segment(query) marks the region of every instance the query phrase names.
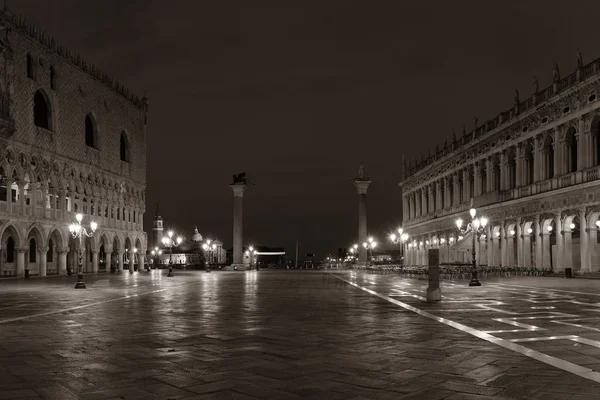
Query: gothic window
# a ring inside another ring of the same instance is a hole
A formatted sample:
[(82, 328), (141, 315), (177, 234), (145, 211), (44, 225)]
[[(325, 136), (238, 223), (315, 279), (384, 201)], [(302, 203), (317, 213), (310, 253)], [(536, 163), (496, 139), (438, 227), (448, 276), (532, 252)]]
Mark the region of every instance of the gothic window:
[(52, 65), (50, 68), (50, 86), (52, 90), (57, 90), (57, 74), (55, 69)]
[(8, 237), (6, 244), (6, 262), (9, 263), (14, 263), (15, 255), (15, 243), (13, 238), (12, 237)]
[(0, 166), (0, 201), (8, 201), (8, 191), (6, 178), (7, 178), (4, 170), (2, 166)]
[(86, 146), (98, 149), (97, 129), (95, 122), (92, 115), (88, 114), (85, 118), (85, 142)]
[(577, 139), (574, 128), (570, 128), (565, 137), (566, 141), (568, 162), (567, 165), (568, 169), (568, 173), (577, 171), (577, 162), (578, 154), (577, 143)]
[(49, 242), (48, 250), (47, 255), (47, 262), (53, 262), (54, 245), (52, 239), (50, 239)]
[(29, 263), (34, 263), (36, 262), (37, 250), (36, 242), (34, 238), (31, 238), (29, 242)]
[(445, 187), (443, 179), (440, 183), (440, 192), (439, 207), (440, 209), (444, 209), (445, 207)]
[(120, 160), (125, 162), (130, 163), (130, 148), (127, 136), (125, 132), (121, 132), (120, 143)]
[(465, 201), (464, 198), (464, 185), (463, 176), (462, 172), (459, 173), (458, 184), (458, 191), (459, 189), (458, 198), (459, 202), (457, 203), (461, 204)]
[(52, 120), (50, 104), (45, 94), (41, 90), (37, 90), (34, 96), (34, 124), (39, 127), (49, 130), (51, 130), (51, 124)]
[(436, 210), (437, 208), (437, 193), (434, 185), (432, 190), (431, 193), (431, 203), (429, 212), (432, 212)]
[(27, 54), (27, 77), (31, 79), (35, 79), (35, 68), (34, 59), (32, 55), (31, 54)]

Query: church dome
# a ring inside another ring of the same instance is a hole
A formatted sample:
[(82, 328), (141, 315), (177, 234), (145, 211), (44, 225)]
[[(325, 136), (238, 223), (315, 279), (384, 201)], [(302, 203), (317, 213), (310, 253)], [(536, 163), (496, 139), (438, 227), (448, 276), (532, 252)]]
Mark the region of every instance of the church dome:
[(197, 243), (202, 241), (203, 239), (202, 235), (199, 233), (197, 227), (195, 227), (194, 233), (192, 237), (192, 241)]

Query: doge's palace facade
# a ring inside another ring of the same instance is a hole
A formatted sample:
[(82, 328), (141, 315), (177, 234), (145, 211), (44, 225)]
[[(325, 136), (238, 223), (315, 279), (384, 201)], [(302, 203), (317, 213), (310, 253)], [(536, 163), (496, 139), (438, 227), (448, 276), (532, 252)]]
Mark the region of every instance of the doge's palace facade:
[(5, 9), (0, 17), (0, 114), (0, 276), (23, 276), (26, 269), (33, 275), (65, 274), (68, 268), (76, 269), (78, 242), (70, 238), (68, 227), (75, 219), (75, 213), (83, 213), (85, 226), (93, 220), (100, 225), (94, 236), (85, 241), (84, 272), (109, 271), (112, 265), (122, 271), (126, 264), (132, 271), (136, 264), (143, 266), (147, 240), (142, 221), (145, 210), (147, 101), (136, 97), (118, 83), (35, 27)]
[(427, 265), (428, 249), (440, 248), (440, 263), (469, 262), (471, 256), (456, 249), (460, 238), (454, 222), (459, 217), (469, 221), (468, 213), (472, 199), (478, 215), (489, 218), (485, 233), (478, 238), (477, 255), (479, 265), (521, 267), (548, 269), (559, 272), (568, 267), (581, 274), (600, 270), (600, 248), (598, 233), (600, 208), (600, 59), (585, 66), (579, 54), (575, 72), (562, 79), (556, 66), (552, 86), (541, 90), (534, 79), (533, 95), (523, 102), (516, 91), (513, 107), (483, 124), (475, 122), (473, 131), (452, 140), (428, 158), (408, 167), (406, 176), (400, 184), (403, 194), (403, 227), (411, 237), (405, 245), (405, 264), (410, 265)]

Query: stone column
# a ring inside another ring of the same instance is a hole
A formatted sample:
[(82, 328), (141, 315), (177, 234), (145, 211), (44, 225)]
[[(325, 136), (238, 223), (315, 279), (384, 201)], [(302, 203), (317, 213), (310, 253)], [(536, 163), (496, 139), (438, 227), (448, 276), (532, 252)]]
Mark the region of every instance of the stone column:
[(111, 271), (112, 259), (112, 255), (113, 249), (108, 247), (105, 247), (105, 272), (110, 273)]
[(500, 244), (501, 262), (502, 267), (506, 267), (508, 262), (507, 257), (507, 244), (505, 227), (504, 220), (500, 226)]
[(535, 216), (533, 224), (534, 225), (535, 241), (535, 261), (534, 265), (536, 269), (542, 269), (543, 265), (543, 253), (542, 236), (541, 227), (540, 223), (539, 216)]
[(473, 193), (473, 197), (480, 195), (482, 191), (481, 184), (481, 170), (479, 162), (476, 162), (473, 166), (473, 182), (474, 188)]
[(522, 256), (523, 254), (522, 266), (526, 267), (530, 267), (532, 266), (531, 257), (532, 259), (531, 250), (531, 235), (528, 231), (524, 231), (523, 234), (522, 243), (523, 247)]
[(422, 188), (420, 189), (421, 197), (421, 215), (426, 215), (428, 212), (428, 195), (427, 190), (426, 188)]
[(432, 213), (434, 212), (435, 208), (435, 203), (434, 192), (432, 186), (433, 185), (427, 185), (426, 190), (427, 190), (428, 200), (427, 214)]
[(562, 149), (560, 137), (560, 133), (557, 127), (554, 131), (554, 139), (553, 143), (554, 151), (554, 178), (558, 177), (561, 173), (562, 170), (560, 166), (562, 157), (561, 158)]
[(39, 271), (39, 275), (43, 277), (47, 275), (47, 255), (48, 247), (38, 247), (38, 251), (40, 256)]
[(452, 202), (453, 206), (460, 204), (460, 191), (459, 176), (459, 172), (455, 172), (452, 177), (453, 179), (453, 198)]
[(500, 186), (499, 190), (507, 190), (508, 186), (508, 179), (507, 162), (506, 158), (507, 158), (505, 150), (500, 153)]
[(444, 199), (443, 206), (442, 206), (444, 209), (450, 207), (452, 204), (452, 199), (450, 195), (450, 183), (452, 178), (447, 176), (446, 176), (442, 179), (444, 179)]
[(58, 255), (58, 275), (63, 276), (67, 275), (67, 254), (69, 250), (68, 248), (64, 247), (65, 248), (61, 248), (57, 249)]
[(470, 178), (469, 174), (468, 169), (464, 169), (462, 172), (463, 176), (463, 189), (462, 194), (463, 202), (469, 201), (470, 197)]
[(516, 234), (516, 238), (517, 254), (517, 258), (516, 262), (518, 267), (519, 267), (523, 266), (523, 234), (522, 230), (521, 221), (522, 220), (518, 219), (516, 221), (516, 229), (515, 227)]
[(19, 192), (19, 196), (20, 214), (22, 215), (26, 215), (26, 207), (25, 209), (26, 201), (25, 194), (24, 194), (26, 182), (20, 181), (21, 182), (17, 182), (17, 184)]
[(564, 268), (573, 268), (572, 261), (572, 233), (571, 229), (568, 225), (564, 224), (563, 239), (564, 244), (563, 253), (563, 260)]
[(533, 178), (535, 183), (541, 180), (541, 175), (540, 171), (542, 170), (541, 163), (541, 151), (540, 146), (539, 135), (534, 138), (533, 150), (533, 165), (532, 167), (534, 170)]
[(27, 249), (26, 247), (16, 247), (15, 250), (17, 253), (16, 265), (16, 269), (17, 277), (24, 277), (25, 269), (25, 253)]
[(561, 213), (557, 213), (555, 216), (556, 233), (556, 243), (557, 247), (556, 258), (556, 268), (552, 268), (556, 272), (564, 271), (564, 248), (563, 233)]
[(142, 252), (141, 251), (138, 255), (138, 272), (143, 272), (144, 270), (145, 258), (145, 254)]
[(493, 236), (492, 239), (492, 260), (493, 266), (500, 266), (502, 263), (501, 252), (499, 244), (500, 241), (498, 236)]
[(485, 229), (486, 241), (486, 249), (487, 253), (486, 258), (488, 266), (492, 266), (494, 261), (493, 256), (493, 240), (491, 227), (491, 223), (488, 222), (488, 223)]
[(233, 264), (226, 269), (246, 269), (243, 259), (242, 248), (243, 250), (243, 197), (246, 186), (245, 184), (232, 184), (230, 186), (233, 192), (234, 201), (233, 214)]
[(485, 161), (486, 163), (486, 182), (487, 192), (491, 192), (498, 189), (493, 187), (493, 183), (494, 175), (492, 159), (488, 157)]
[(135, 252), (131, 251), (129, 251), (129, 270), (130, 274), (133, 274), (135, 266), (134, 264), (135, 260)]
[(598, 272), (600, 269), (600, 264), (597, 260), (597, 228), (595, 224), (590, 221), (588, 230), (589, 235), (588, 240), (588, 245), (590, 261), (589, 268), (590, 272)]
[(117, 252), (118, 258), (118, 271), (121, 272), (124, 270), (124, 263), (123, 259), (124, 251), (119, 251)]
[(541, 236), (542, 242), (542, 254), (543, 252), (542, 261), (542, 266), (544, 270), (552, 270), (551, 256), (552, 258), (550, 243), (550, 232), (544, 231)]
[(587, 224), (586, 212), (585, 208), (579, 210), (580, 230), (580, 253), (581, 267), (580, 272), (591, 272), (591, 255), (589, 249), (589, 242)]
[(523, 180), (522, 178), (523, 170), (522, 166), (523, 162), (521, 147), (521, 144), (517, 144), (515, 148), (515, 165), (516, 171), (515, 176), (516, 180), (515, 184), (515, 188), (520, 188), (523, 184)]
[[(367, 241), (367, 192), (371, 181), (367, 180), (355, 180), (354, 184), (357, 190), (359, 199), (358, 216), (358, 228), (359, 250), (359, 254), (358, 265), (367, 265), (367, 251), (362, 244)], [(422, 198), (426, 201), (423, 190), (422, 194)]]
[(441, 181), (440, 180), (436, 180), (435, 184), (436, 196), (436, 210), (441, 210), (444, 208), (443, 203), (443, 196), (442, 192)]
[(580, 116), (578, 121), (577, 138), (578, 136), (577, 145), (578, 146), (577, 153), (578, 157), (577, 164), (577, 170), (580, 171), (588, 167), (587, 158), (587, 149), (592, 146), (588, 142), (588, 134), (585, 130), (585, 116)]
[(98, 251), (91, 251), (92, 253), (92, 272), (94, 273), (98, 273), (99, 269), (98, 255)]

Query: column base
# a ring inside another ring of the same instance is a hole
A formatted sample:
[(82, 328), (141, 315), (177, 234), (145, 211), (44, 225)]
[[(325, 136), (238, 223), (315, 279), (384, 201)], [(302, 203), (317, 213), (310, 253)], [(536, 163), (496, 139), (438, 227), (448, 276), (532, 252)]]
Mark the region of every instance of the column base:
[(245, 271), (249, 269), (249, 266), (245, 264), (231, 264), (231, 265), (223, 267), (223, 270), (226, 271), (236, 271), (234, 270), (241, 271)]

